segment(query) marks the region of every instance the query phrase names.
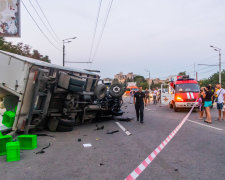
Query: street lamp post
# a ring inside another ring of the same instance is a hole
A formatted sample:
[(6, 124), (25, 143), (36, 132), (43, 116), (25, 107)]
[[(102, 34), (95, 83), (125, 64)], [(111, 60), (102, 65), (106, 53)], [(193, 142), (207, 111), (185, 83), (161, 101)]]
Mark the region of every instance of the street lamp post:
[(144, 70), (149, 73), (149, 92), (150, 90), (150, 70)]
[(76, 39), (78, 37), (72, 37), (74, 38), (69, 38), (62, 40), (63, 42), (63, 66), (65, 66), (65, 43), (68, 43), (73, 42), (68, 40)]
[(221, 49), (217, 47), (211, 45), (210, 47), (214, 49), (214, 50), (219, 52), (219, 83), (221, 84), (222, 83), (221, 74)]

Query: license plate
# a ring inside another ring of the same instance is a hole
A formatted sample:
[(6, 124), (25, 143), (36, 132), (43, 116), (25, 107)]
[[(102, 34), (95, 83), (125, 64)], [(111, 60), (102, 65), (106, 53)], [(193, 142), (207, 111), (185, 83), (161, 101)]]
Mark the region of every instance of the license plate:
[(186, 105), (190, 107), (194, 105), (194, 103), (187, 103), (188, 104)]

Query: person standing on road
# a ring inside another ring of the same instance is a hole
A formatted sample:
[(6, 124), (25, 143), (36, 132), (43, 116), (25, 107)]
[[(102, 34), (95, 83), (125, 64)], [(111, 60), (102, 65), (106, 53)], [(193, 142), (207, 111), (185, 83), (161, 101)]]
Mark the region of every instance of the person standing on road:
[(153, 92), (153, 104), (155, 104), (156, 106), (157, 102), (157, 93), (158, 93), (156, 89), (154, 87)]
[(134, 95), (134, 91), (132, 90), (130, 90), (130, 104), (134, 103), (132, 102)]
[(202, 120), (203, 119), (203, 115), (204, 111), (203, 108), (203, 101), (201, 93), (200, 92), (198, 96), (198, 100), (199, 114), (199, 119)]
[(139, 121), (139, 116), (140, 118), (140, 123), (143, 123), (144, 113), (144, 106), (145, 98), (145, 94), (146, 93), (142, 92), (142, 87), (139, 87), (139, 91), (137, 91), (134, 95), (134, 100), (133, 98), (134, 102), (136, 111), (137, 121)]
[[(217, 84), (216, 86), (217, 92), (216, 90), (215, 95), (217, 95), (216, 101), (217, 103), (217, 107), (219, 115), (219, 118), (218, 116), (217, 120), (221, 120), (221, 112), (223, 109), (223, 107), (225, 103), (225, 91), (222, 87), (221, 89), (221, 84)], [(225, 120), (225, 111), (223, 111), (223, 120)]]
[(210, 91), (210, 86), (207, 86), (205, 89), (205, 91), (203, 95), (203, 97), (205, 100), (204, 105), (206, 112), (207, 117), (205, 121), (204, 122), (211, 124), (212, 122), (210, 110), (210, 108), (212, 105), (213, 94), (211, 90)]
[(215, 99), (215, 87), (214, 87), (210, 84), (209, 83), (210, 89), (212, 92), (213, 93), (212, 104), (211, 108), (213, 108), (214, 103)]
[(150, 104), (150, 93), (148, 89), (146, 87), (145, 94), (145, 106), (147, 106), (147, 104)]

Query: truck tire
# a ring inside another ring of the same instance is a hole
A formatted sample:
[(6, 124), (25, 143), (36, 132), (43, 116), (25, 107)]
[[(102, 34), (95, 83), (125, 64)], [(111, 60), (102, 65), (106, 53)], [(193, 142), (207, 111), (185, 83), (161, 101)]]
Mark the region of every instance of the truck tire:
[(120, 97), (124, 94), (125, 90), (124, 86), (121, 84), (114, 84), (110, 86), (109, 93), (112, 97)]
[(50, 131), (55, 132), (58, 126), (59, 121), (58, 118), (54, 117), (50, 117), (50, 119), (48, 121), (47, 126)]
[(56, 130), (56, 131), (61, 132), (68, 132), (73, 130), (73, 127), (69, 127), (60, 125), (59, 124)]
[(78, 78), (72, 77), (70, 79), (70, 85), (73, 85), (83, 87), (86, 83), (86, 81)]
[(173, 104), (173, 108), (175, 112), (178, 112), (178, 108), (174, 105)]
[(81, 92), (85, 89), (82, 87), (73, 85), (69, 85), (69, 88), (68, 89), (73, 92)]
[(99, 84), (101, 85), (98, 85), (95, 89), (94, 93), (98, 100), (99, 99), (103, 99), (106, 95), (107, 91), (107, 87), (103, 84)]
[(75, 120), (61, 119), (59, 119), (59, 121), (58, 125), (61, 126), (71, 127), (75, 126)]

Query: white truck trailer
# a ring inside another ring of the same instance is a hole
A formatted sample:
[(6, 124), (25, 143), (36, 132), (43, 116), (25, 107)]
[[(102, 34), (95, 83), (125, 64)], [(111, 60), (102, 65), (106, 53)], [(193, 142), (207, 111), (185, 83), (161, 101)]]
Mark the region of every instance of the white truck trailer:
[(92, 73), (88, 71), (59, 66), (22, 56), (3, 51), (0, 51), (0, 101), (2, 101), (4, 112), (15, 111), (15, 116), (12, 127), (0, 126), (0, 131), (11, 131), (16, 132), (21, 131), (27, 133), (32, 129), (42, 128), (47, 128), (52, 131), (68, 131), (72, 130), (75, 124), (83, 123), (87, 120), (92, 120), (102, 116), (115, 115), (122, 115), (121, 106), (121, 98), (125, 88), (118, 84), (112, 85), (112, 86), (107, 94), (107, 89), (101, 82), (99, 75)]

